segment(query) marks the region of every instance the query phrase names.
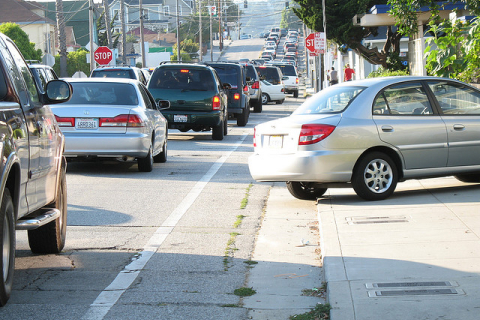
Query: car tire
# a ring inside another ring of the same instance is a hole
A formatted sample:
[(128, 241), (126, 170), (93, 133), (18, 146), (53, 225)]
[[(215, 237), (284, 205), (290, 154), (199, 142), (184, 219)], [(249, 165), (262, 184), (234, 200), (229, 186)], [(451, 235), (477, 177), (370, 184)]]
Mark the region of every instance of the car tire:
[(262, 93), (262, 105), (267, 104), (270, 100), (270, 96), (269, 98), (268, 94), (264, 93)]
[(154, 162), (152, 154), (152, 146), (150, 146), (149, 151), (146, 157), (144, 158), (138, 158), (137, 160), (138, 166), (138, 170), (141, 172), (151, 172), (153, 169), (153, 162)]
[(249, 113), (249, 108), (247, 107), (245, 107), (242, 112), (242, 113), (237, 115), (237, 126), (244, 127), (248, 123)]
[(254, 113), (261, 113), (263, 108), (263, 103), (261, 99), (259, 99), (255, 101), (254, 108)]
[(291, 194), (293, 196), (298, 199), (303, 200), (315, 200), (319, 197), (323, 196), (327, 190), (327, 188), (316, 188), (309, 185), (309, 183), (299, 182), (294, 182), (288, 181), (286, 183), (287, 189)]
[(352, 186), (358, 196), (366, 200), (371, 201), (383, 200), (389, 197), (395, 190), (398, 180), (398, 175), (396, 166), (392, 159), (386, 154), (379, 152), (371, 152), (362, 157), (356, 165), (352, 177)]
[(60, 180), (57, 191), (55, 202), (49, 207), (57, 208), (60, 212), (60, 217), (49, 223), (36, 229), (30, 230), (28, 232), (28, 239), (30, 248), (33, 253), (44, 254), (53, 254), (60, 253), (64, 247), (66, 238), (67, 218), (67, 194), (66, 175), (65, 168), (62, 168), (59, 178)]
[(167, 137), (165, 137), (165, 141), (163, 147), (162, 146), (162, 151), (157, 155), (153, 157), (154, 162), (157, 163), (165, 163), (167, 160), (167, 152), (168, 154), (167, 147)]
[(0, 275), (1, 280), (0, 289), (0, 306), (4, 306), (7, 302), (10, 296), (12, 290), (14, 270), (15, 268), (15, 233), (14, 212), (14, 208), (12, 198), (8, 189), (5, 188), (0, 209), (0, 238), (2, 242), (2, 249), (0, 252), (0, 263), (2, 271)]
[(293, 92), (293, 96), (294, 98), (298, 98), (298, 90), (297, 90)]
[(219, 140), (219, 141), (223, 140), (224, 136), (224, 126), (225, 120), (222, 120), (221, 124), (217, 126), (212, 128), (212, 139), (215, 140)]
[(469, 183), (480, 183), (480, 174), (467, 174), (463, 175), (456, 175), (455, 178), (460, 181), (462, 182)]
[(284, 103), (284, 99), (276, 101), (276, 104), (283, 104)]

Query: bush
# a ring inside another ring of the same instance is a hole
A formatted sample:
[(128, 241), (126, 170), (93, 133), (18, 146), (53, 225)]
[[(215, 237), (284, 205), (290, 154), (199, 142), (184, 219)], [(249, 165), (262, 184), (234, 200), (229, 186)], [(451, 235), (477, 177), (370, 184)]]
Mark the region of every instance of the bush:
[(382, 77), (395, 76), (408, 76), (409, 74), (407, 70), (392, 70), (380, 68), (376, 71), (371, 72), (367, 77), (368, 78)]

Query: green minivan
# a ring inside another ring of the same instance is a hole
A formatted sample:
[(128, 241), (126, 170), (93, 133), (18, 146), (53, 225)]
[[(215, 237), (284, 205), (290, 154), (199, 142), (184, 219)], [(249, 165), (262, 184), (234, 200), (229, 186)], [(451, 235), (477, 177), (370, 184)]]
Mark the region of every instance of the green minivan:
[(223, 140), (224, 135), (227, 135), (228, 123), (227, 97), (226, 92), (231, 86), (227, 83), (222, 84), (215, 70), (208, 66), (200, 64), (174, 63), (162, 63), (153, 71), (152, 76), (147, 86), (156, 101), (161, 100), (166, 100), (170, 101), (170, 108), (161, 112), (167, 120), (169, 129), (177, 129), (182, 132), (186, 132), (192, 130), (196, 132), (212, 130), (212, 140)]

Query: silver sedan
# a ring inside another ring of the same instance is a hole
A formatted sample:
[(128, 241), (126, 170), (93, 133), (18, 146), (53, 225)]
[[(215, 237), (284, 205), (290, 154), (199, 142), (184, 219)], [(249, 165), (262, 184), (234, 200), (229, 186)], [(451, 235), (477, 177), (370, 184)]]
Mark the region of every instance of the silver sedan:
[(65, 136), (66, 143), (64, 155), (68, 157), (87, 158), (115, 158), (125, 160), (137, 160), (139, 171), (146, 172), (152, 171), (154, 162), (165, 162), (167, 158), (167, 122), (161, 112), (161, 108), (143, 84), (135, 80), (125, 79), (90, 78), (68, 80), (73, 88), (72, 98), (68, 102), (50, 106), (56, 117), (57, 122)]
[(398, 181), (454, 175), (463, 182), (480, 182), (480, 91), (464, 83), (451, 79), (431, 77), (409, 77), (377, 78), (348, 82), (330, 87), (312, 96), (289, 117), (257, 125), (254, 135), (254, 154), (249, 157), (249, 167), (252, 177), (258, 181), (285, 181), (291, 194), (300, 199), (314, 199), (323, 195), (331, 187), (353, 187), (358, 196), (367, 200), (384, 200), (393, 193)]

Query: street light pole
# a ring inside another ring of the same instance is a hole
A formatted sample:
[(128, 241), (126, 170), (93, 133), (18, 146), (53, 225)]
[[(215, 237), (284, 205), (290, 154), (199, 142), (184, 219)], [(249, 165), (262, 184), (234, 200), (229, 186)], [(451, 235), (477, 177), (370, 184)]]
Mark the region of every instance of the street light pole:
[(146, 67), (146, 57), (144, 41), (144, 17), (143, 13), (142, 0), (139, 0), (140, 26), (140, 39), (141, 49), (142, 63), (142, 67)]
[(210, 1), (209, 2), (209, 11), (208, 9), (210, 20), (210, 61), (213, 61), (213, 40), (212, 23), (212, 12), (211, 8), (212, 8)]
[(180, 42), (179, 35), (180, 37), (179, 22), (179, 4), (178, 0), (176, 0), (176, 25), (177, 31), (176, 35), (177, 53), (177, 61), (181, 61), (180, 50)]

